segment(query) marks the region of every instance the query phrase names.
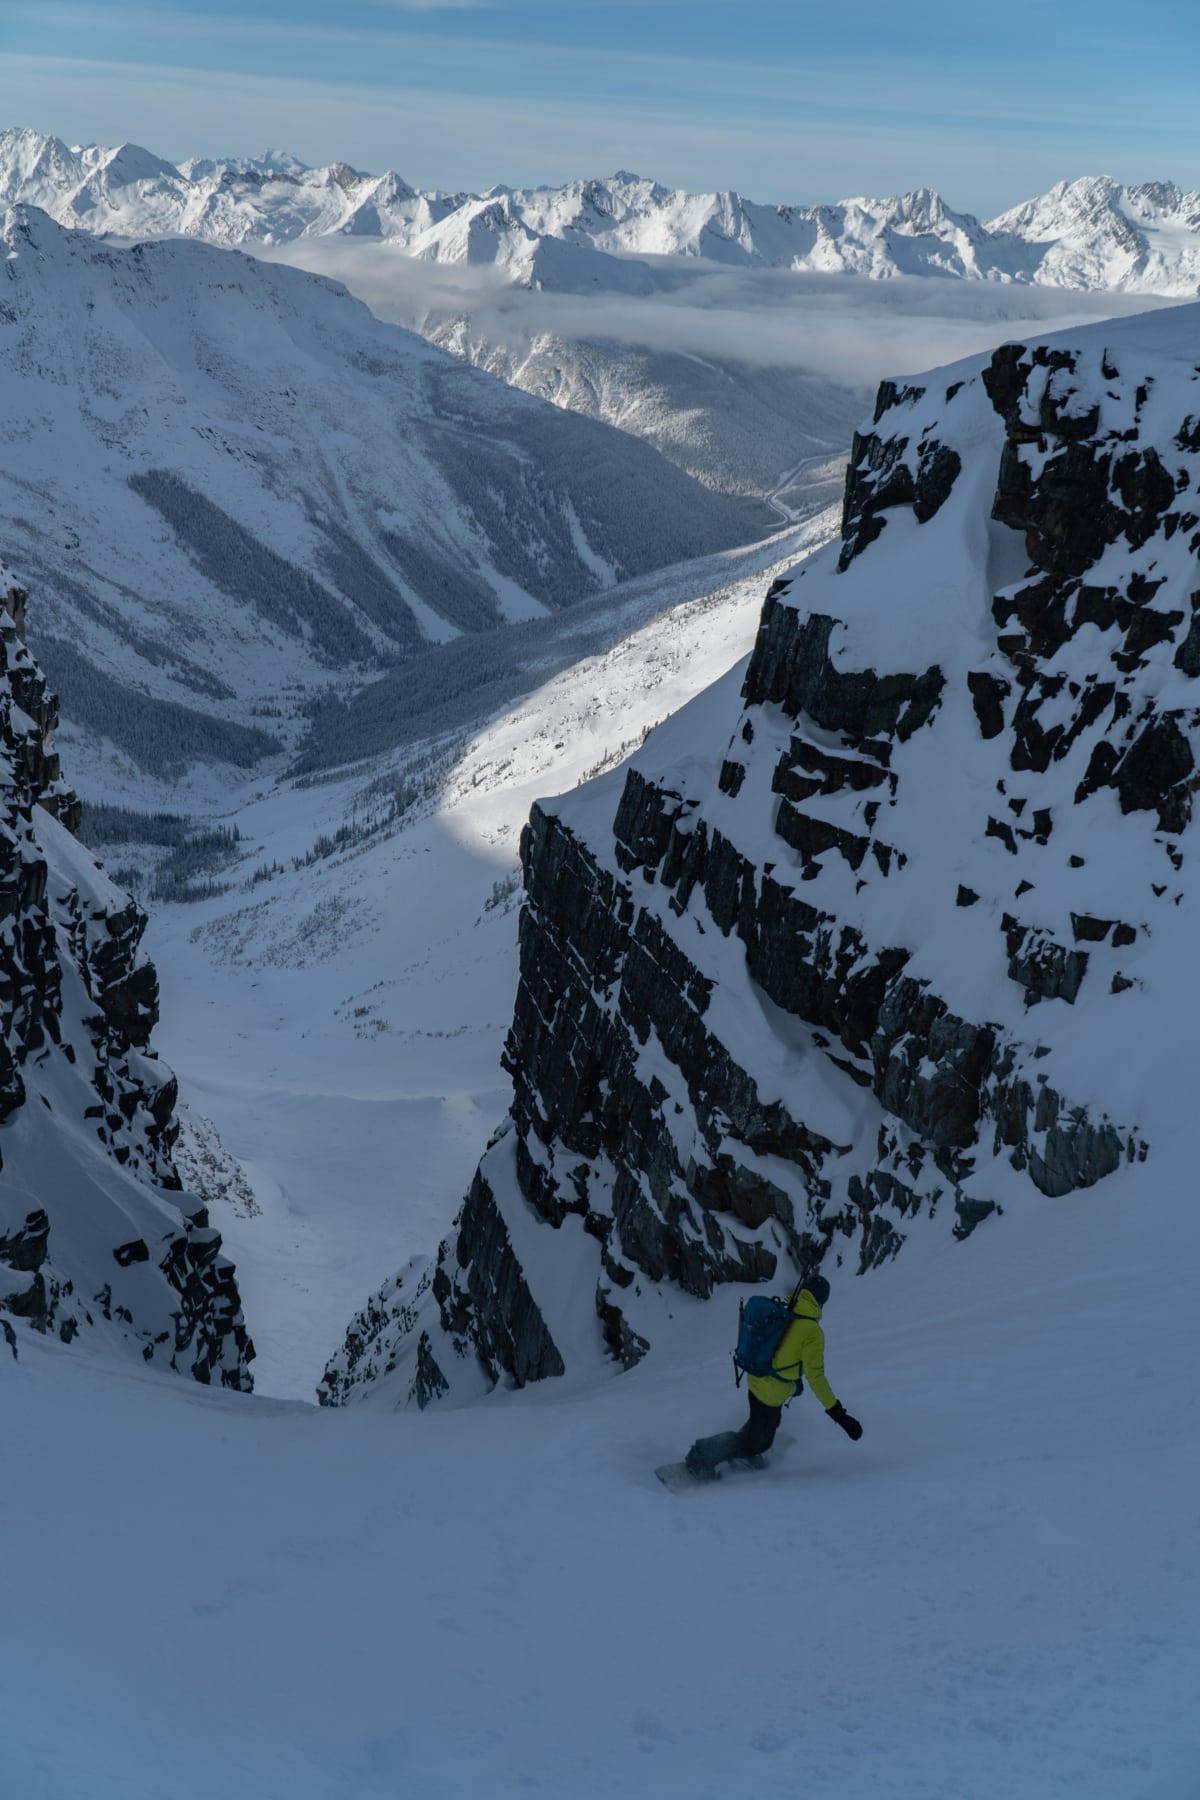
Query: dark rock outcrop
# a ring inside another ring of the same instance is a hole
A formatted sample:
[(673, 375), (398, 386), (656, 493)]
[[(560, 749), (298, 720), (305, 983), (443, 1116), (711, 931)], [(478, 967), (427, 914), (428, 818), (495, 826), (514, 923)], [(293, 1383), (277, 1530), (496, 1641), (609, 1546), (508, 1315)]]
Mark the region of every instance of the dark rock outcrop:
[[(504, 1061), (515, 1082), (511, 1128), (489, 1150), (459, 1225), (407, 1330), (358, 1320), (326, 1380), (338, 1400), (372, 1382), (385, 1360), (418, 1404), (469, 1379), (526, 1381), (588, 1353), (632, 1366), (665, 1330), (677, 1297), (841, 1260), (864, 1272), (898, 1252), (918, 1215), (934, 1215), (959, 1240), (996, 1226), (1010, 1197), (1084, 1190), (1150, 1153), (1120, 1079), (1129, 976), (1114, 955), (1140, 956), (1178, 869), (1191, 813), (1200, 704), (1186, 690), (1197, 671), (1200, 456), (1186, 331), (1176, 323), (1176, 362), (1166, 373), (1141, 366), (1139, 341), (1113, 326), (1047, 345), (1008, 345), (954, 382), (882, 388), (872, 427), (854, 440), (840, 552), (826, 552), (769, 589), (737, 714), (713, 707), (674, 766), (658, 767), (653, 736), (622, 775), (604, 777), (585, 798), (535, 807), (522, 843), (521, 977)], [(1107, 1089), (1096, 1089), (1096, 1042), (1109, 1044)], [(416, 1381), (417, 1338), (439, 1381)], [(1025, 572), (991, 589), (989, 567)]]
[(0, 573), (0, 1068), (0, 1310), (69, 1342), (84, 1330), (127, 1341), (143, 1356), (205, 1380), (248, 1389), (252, 1356), (233, 1271), (204, 1215), (183, 1194), (172, 1162), (176, 1081), (148, 1047), (157, 1015), (157, 979), (140, 946), (146, 919), (134, 901), (114, 888), (75, 838), (81, 807), (64, 781), (52, 742), (58, 707), (22, 640), (27, 595)]

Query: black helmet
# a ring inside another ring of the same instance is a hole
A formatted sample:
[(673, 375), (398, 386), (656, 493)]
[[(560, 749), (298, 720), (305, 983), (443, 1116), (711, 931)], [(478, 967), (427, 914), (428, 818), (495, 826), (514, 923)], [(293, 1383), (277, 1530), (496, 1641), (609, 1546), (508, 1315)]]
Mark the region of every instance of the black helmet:
[(816, 1274), (803, 1281), (802, 1289), (807, 1291), (820, 1307), (824, 1308), (830, 1296), (830, 1283), (824, 1276)]

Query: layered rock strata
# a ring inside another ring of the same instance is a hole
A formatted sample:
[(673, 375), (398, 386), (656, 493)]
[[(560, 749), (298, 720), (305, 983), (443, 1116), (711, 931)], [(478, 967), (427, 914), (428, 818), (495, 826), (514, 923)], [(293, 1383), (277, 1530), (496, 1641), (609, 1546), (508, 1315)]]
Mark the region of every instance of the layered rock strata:
[[(176, 1083), (149, 1046), (158, 1006), (157, 975), (139, 946), (147, 920), (135, 903), (112, 885), (75, 837), (81, 806), (63, 780), (52, 740), (58, 708), (24, 643), (25, 594), (0, 566), (0, 1059), (0, 1312), (68, 1342), (81, 1333), (136, 1350), (146, 1361), (238, 1389), (251, 1387), (249, 1343), (233, 1269), (199, 1201), (183, 1192), (172, 1161)], [(19, 1335), (6, 1320), (3, 1340), (16, 1357)]]
[(880, 393), (873, 421), (854, 439), (841, 540), (770, 589), (751, 661), (657, 731), (625, 769), (535, 810), (525, 835), (520, 984), (505, 1057), (516, 1089), (511, 1119), (486, 1153), (456, 1230), (433, 1263), (401, 1274), (358, 1321), (324, 1379), (326, 1401), (372, 1391), (399, 1405), (557, 1375), (611, 1357), (628, 1368), (647, 1353), (687, 1294), (706, 1299), (720, 1284), (772, 1280), (832, 1259), (862, 1273), (898, 1252), (916, 1224), (964, 1238), (1010, 1205), (1049, 1204), (1150, 1156), (1129, 1048), (1189, 956), (1180, 874), (1200, 772), (1200, 307), (1020, 345)]

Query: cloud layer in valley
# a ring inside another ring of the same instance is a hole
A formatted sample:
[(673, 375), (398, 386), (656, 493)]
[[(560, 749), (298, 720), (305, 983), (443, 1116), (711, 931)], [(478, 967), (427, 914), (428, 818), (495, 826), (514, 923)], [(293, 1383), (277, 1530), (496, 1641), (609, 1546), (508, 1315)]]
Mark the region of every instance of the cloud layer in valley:
[(414, 329), (430, 318), (470, 314), (474, 335), (513, 349), (543, 333), (567, 339), (603, 339), (646, 350), (681, 352), (726, 363), (807, 370), (867, 391), (881, 379), (945, 364), (1025, 333), (1150, 310), (1146, 297), (904, 277), (884, 282), (840, 274), (828, 275), (771, 270), (732, 271), (683, 258), (655, 263), (662, 290), (645, 298), (603, 294), (583, 297), (530, 291), (507, 286), (491, 269), (421, 263), (386, 245), (305, 238), (275, 253), (279, 258), (342, 281), (380, 317)]

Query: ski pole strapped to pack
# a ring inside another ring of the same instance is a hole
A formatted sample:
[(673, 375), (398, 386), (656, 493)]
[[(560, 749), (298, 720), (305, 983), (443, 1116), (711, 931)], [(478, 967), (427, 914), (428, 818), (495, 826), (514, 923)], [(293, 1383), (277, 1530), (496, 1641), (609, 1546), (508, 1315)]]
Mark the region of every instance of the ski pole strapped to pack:
[(774, 1360), (784, 1335), (797, 1316), (792, 1309), (792, 1302), (765, 1296), (754, 1296), (739, 1304), (739, 1327), (737, 1343), (733, 1353), (737, 1383), (740, 1387), (742, 1374), (758, 1377), (781, 1375), (784, 1380), (792, 1378), (775, 1369)]

